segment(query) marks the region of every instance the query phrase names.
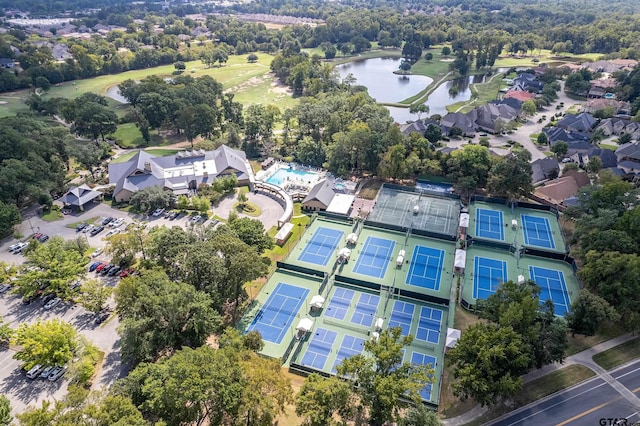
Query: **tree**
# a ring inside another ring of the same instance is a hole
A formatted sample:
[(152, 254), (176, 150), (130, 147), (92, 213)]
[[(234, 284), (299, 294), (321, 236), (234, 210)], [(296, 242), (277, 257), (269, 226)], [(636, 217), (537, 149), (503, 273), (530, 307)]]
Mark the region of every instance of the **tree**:
[(252, 53), (247, 56), (247, 61), (250, 63), (254, 63), (258, 61), (258, 56), (254, 53)]
[(6, 204), (0, 200), (0, 236), (5, 236), (10, 233), (14, 226), (21, 222), (21, 217), (19, 209), (13, 204)]
[(160, 208), (165, 208), (169, 206), (170, 200), (170, 194), (161, 187), (159, 186), (151, 186), (137, 192), (131, 197), (130, 202), (131, 206), (138, 212), (148, 212)]
[(442, 426), (443, 423), (441, 422), (436, 413), (436, 412), (429, 409), (422, 404), (418, 404), (418, 405), (410, 407), (407, 411), (404, 419), (399, 423), (403, 426)]
[(32, 250), (28, 250), (26, 254), (27, 262), (22, 272), (15, 281), (18, 293), (22, 295), (32, 295), (42, 291), (46, 286), (46, 291), (55, 293), (61, 297), (68, 297), (70, 293), (69, 284), (75, 281), (85, 273), (85, 261), (84, 254), (66, 243), (61, 237), (54, 236), (45, 244), (37, 244)]
[(549, 144), (549, 140), (547, 135), (543, 132), (540, 132), (537, 137), (536, 140), (536, 142), (538, 145), (545, 146)]
[(433, 58), (433, 53), (429, 52), (427, 52), (424, 57), (426, 59), (424, 60), (431, 61)]
[(430, 123), (425, 130), (424, 135), (424, 136), (430, 143), (435, 144), (442, 139), (442, 131), (440, 127), (441, 126), (435, 125), (437, 124)]
[(358, 385), (355, 391), (359, 398), (361, 403), (368, 410), (370, 423), (374, 425), (382, 425), (386, 422), (396, 421), (400, 418), (399, 413), (400, 409), (408, 406), (407, 400), (417, 404), (421, 402), (420, 392), (428, 384), (434, 381), (434, 371), (430, 365), (419, 365), (402, 363), (403, 353), (402, 348), (412, 343), (413, 336), (402, 336), (402, 329), (398, 327), (387, 329), (381, 332), (378, 339), (371, 339), (365, 342), (365, 350), (370, 356), (359, 354), (345, 359), (337, 368), (338, 376), (351, 379)]
[(409, 110), (411, 114), (415, 114), (418, 116), (418, 120), (422, 120), (421, 119), (422, 114), (428, 114), (429, 112), (429, 106), (423, 103), (419, 104), (413, 104), (411, 105)]
[(196, 347), (202, 345), (210, 334), (220, 328), (220, 318), (211, 307), (211, 299), (205, 293), (197, 291), (191, 285), (170, 280), (162, 270), (142, 270), (139, 275), (122, 279), (115, 291), (115, 298), (121, 321), (122, 348), (123, 356), (135, 364), (156, 359), (158, 355), (169, 354), (183, 346)]
[(74, 358), (74, 354), (78, 345), (78, 335), (76, 329), (70, 324), (56, 318), (42, 322), (39, 318), (35, 323), (21, 323), (17, 328), (14, 339), (14, 343), (22, 348), (14, 356), (14, 358), (24, 362), (24, 368), (29, 369), (37, 364), (44, 365), (64, 365)]
[(351, 383), (333, 376), (325, 378), (317, 374), (310, 374), (304, 382), (299, 392), (296, 396), (296, 414), (304, 419), (305, 426), (323, 426), (336, 424), (333, 416), (338, 415), (344, 419), (350, 418), (355, 404)]
[(552, 145), (551, 151), (556, 154), (557, 157), (562, 157), (566, 155), (568, 151), (568, 146), (567, 142), (563, 141), (558, 141), (553, 147)]
[(173, 63), (174, 67), (174, 68), (179, 71), (183, 71), (186, 69), (186, 65), (184, 61), (178, 61)]
[(443, 56), (447, 56), (451, 54), (451, 50), (450, 47), (446, 46), (444, 46), (441, 51), (441, 53)]
[[(109, 151), (111, 147), (107, 144), (90, 144), (85, 142), (75, 141), (69, 144), (69, 153), (83, 166), (91, 173), (91, 176), (95, 179), (94, 169), (100, 165), (105, 152), (106, 147)], [(107, 145), (107, 147), (103, 146)]]
[(411, 70), (412, 64), (411, 62), (406, 60), (402, 60), (400, 66), (399, 64), (399, 69), (402, 71), (407, 72)]
[(457, 380), (453, 383), (454, 393), (464, 399), (471, 397), (483, 406), (495, 404), (514, 395), (522, 386), (522, 377), (529, 369), (531, 362), (531, 356), (528, 351), (528, 347), (519, 334), (510, 327), (503, 327), (493, 324), (477, 323), (469, 327), (462, 335), (456, 346), (448, 352), (454, 369), (454, 378)]
[(534, 101), (530, 99), (524, 102), (523, 103), (521, 107), (522, 112), (529, 116), (533, 116), (536, 113), (537, 109), (536, 105)]
[(456, 181), (456, 185), (462, 189), (462, 186), (473, 189), (477, 187), (484, 187), (486, 183), (489, 171), (491, 167), (491, 160), (488, 148), (478, 145), (465, 145), (463, 149), (454, 151), (451, 156), (447, 161), (447, 166), (449, 170), (448, 175)]
[[(256, 250), (258, 254), (262, 254), (265, 251), (273, 247), (273, 238), (266, 233), (263, 223), (259, 220), (248, 218), (236, 218), (219, 228), (223, 228), (220, 232), (224, 232), (224, 228), (228, 228), (236, 236), (242, 241)], [(245, 195), (247, 194), (241, 193), (240, 195)]]
[(105, 285), (100, 281), (96, 279), (91, 279), (83, 282), (80, 289), (79, 303), (86, 309), (91, 312), (97, 313), (101, 310), (112, 292), (111, 288)]
[(509, 198), (515, 198), (526, 197), (533, 192), (532, 177), (532, 170), (530, 162), (516, 156), (511, 157), (501, 157), (495, 161), (490, 170), (487, 182), (487, 188), (489, 192), (495, 195), (505, 196)]
[(4, 395), (0, 395), (0, 426), (8, 426), (12, 423), (11, 409), (11, 405), (9, 399)]
[(4, 322), (4, 320), (0, 318), (0, 345), (8, 344), (14, 335), (14, 331), (10, 326), (8, 323)]
[(240, 192), (238, 195), (237, 200), (238, 198), (239, 205), (243, 210), (245, 206), (248, 201), (248, 198), (245, 192)]
[(608, 322), (615, 323), (620, 320), (620, 314), (607, 301), (585, 289), (582, 289), (577, 299), (575, 299), (571, 306), (571, 312), (567, 314), (566, 318), (569, 327), (572, 331), (573, 337), (577, 333), (587, 336), (591, 336), (595, 334), (602, 324)]
[(602, 169), (602, 161), (600, 157), (594, 156), (590, 156), (586, 167), (587, 171), (591, 173), (596, 174)]

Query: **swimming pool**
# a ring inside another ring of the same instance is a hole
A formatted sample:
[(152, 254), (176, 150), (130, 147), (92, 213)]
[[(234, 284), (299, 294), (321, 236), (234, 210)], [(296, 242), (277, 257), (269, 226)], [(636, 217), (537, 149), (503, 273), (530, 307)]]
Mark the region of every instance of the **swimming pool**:
[(280, 168), (271, 176), (265, 181), (268, 183), (282, 187), (283, 187), (286, 182), (305, 184), (305, 185), (314, 184), (319, 181), (321, 175), (316, 172), (295, 169), (287, 168)]

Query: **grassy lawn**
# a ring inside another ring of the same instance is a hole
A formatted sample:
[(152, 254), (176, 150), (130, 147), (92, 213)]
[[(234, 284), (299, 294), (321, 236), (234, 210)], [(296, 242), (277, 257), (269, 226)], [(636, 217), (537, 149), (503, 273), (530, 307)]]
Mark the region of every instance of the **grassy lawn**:
[(448, 112), (455, 112), (459, 110), (464, 113), (469, 111), (477, 106), (483, 105), (498, 98), (498, 95), (501, 88), (506, 87), (506, 85), (503, 81), (504, 73), (496, 73), (487, 81), (483, 83), (471, 84), (470, 85), (472, 96), (470, 101), (462, 101), (446, 106)]
[(604, 369), (608, 370), (640, 357), (640, 337), (636, 337), (636, 338), (620, 345), (597, 354), (593, 356), (593, 360)]
[[(151, 155), (161, 156), (165, 156), (174, 154), (181, 149), (174, 149), (166, 148), (168, 149), (158, 148), (151, 148), (143, 150)], [(133, 157), (138, 151), (132, 151), (124, 154), (116, 158), (111, 161), (113, 163), (119, 163), (127, 161)]]
[(376, 196), (383, 182), (380, 180), (370, 179), (362, 186), (359, 192), (358, 196), (365, 199), (371, 200), (375, 199)]
[(582, 351), (603, 342), (619, 336), (626, 332), (617, 326), (602, 327), (595, 336), (587, 336), (577, 335), (572, 337), (569, 333), (568, 338), (569, 346), (565, 355), (569, 356)]
[(174, 139), (159, 135), (156, 131), (151, 131), (151, 140), (149, 144), (145, 142), (139, 130), (134, 123), (119, 124), (116, 131), (113, 135), (118, 145), (122, 148), (138, 148), (148, 146), (160, 146), (185, 141), (184, 137), (182, 136), (178, 139)]
[(378, 50), (372, 50), (361, 53), (361, 54), (343, 57), (339, 51), (335, 59), (330, 61), (330, 63), (337, 65), (355, 61), (373, 58), (388, 57), (401, 57), (401, 49), (380, 49)]
[[(438, 413), (445, 418), (450, 418), (459, 416), (473, 409), (478, 404), (471, 398), (463, 401), (454, 395), (451, 384), (454, 379), (453, 376), (453, 368), (450, 362), (449, 357), (445, 355), (444, 366), (440, 398), (439, 402)], [(456, 312), (456, 319), (457, 321), (458, 312)], [(462, 309), (457, 310), (462, 312)]]
[(526, 384), (521, 391), (514, 396), (512, 406), (506, 407), (501, 405), (493, 408), (467, 425), (480, 425), (488, 421), (542, 398), (575, 385), (595, 375), (593, 371), (581, 365), (570, 365)]
[(619, 146), (617, 145), (600, 143), (599, 145), (601, 148), (613, 151), (616, 151)]
[(235, 95), (234, 100), (246, 106), (253, 104), (272, 105), (277, 106), (283, 113), (287, 108), (291, 108), (298, 104), (298, 99), (292, 97), (288, 89), (277, 83), (273, 75), (269, 73), (262, 73), (261, 75), (255, 76), (240, 83), (231, 89)]
[(240, 213), (253, 217), (259, 217), (262, 213), (260, 207), (255, 204), (251, 202), (247, 201), (245, 204), (244, 208), (241, 207), (239, 202), (234, 204), (233, 209)]
[(49, 221), (48, 222), (60, 220), (64, 218), (63, 214), (57, 210), (52, 209), (44, 214), (40, 217), (45, 221)]
[(0, 98), (1, 107), (0, 110), (0, 118), (8, 117), (9, 116), (13, 116), (20, 112), (26, 112), (29, 110), (28, 107), (24, 102), (29, 93), (28, 91), (20, 91), (18, 92), (11, 92), (3, 94)]

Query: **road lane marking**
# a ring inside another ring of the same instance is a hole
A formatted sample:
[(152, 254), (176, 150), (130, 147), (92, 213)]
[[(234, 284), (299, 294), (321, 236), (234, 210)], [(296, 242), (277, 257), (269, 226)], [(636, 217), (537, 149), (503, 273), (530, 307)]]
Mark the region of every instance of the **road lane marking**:
[(559, 423), (554, 426), (564, 426), (585, 416), (599, 410), (617, 400), (622, 399), (621, 397), (614, 399), (585, 411), (560, 423)]

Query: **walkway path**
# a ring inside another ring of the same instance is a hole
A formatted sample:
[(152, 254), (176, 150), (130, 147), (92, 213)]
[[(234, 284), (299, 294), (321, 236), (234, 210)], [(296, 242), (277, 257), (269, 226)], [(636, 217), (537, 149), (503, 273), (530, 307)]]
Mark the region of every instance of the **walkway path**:
[[(640, 399), (628, 389), (616, 380), (605, 370), (593, 361), (592, 357), (596, 354), (602, 352), (631, 340), (637, 336), (630, 333), (609, 340), (599, 344), (566, 358), (563, 364), (555, 363), (531, 372), (524, 377), (524, 383), (530, 382), (569, 365), (578, 364), (585, 366), (593, 371), (615, 389), (633, 405), (640, 409)], [(457, 417), (442, 420), (443, 424), (449, 426), (455, 426), (464, 425), (474, 420), (486, 412), (488, 408), (478, 405), (468, 412)]]

